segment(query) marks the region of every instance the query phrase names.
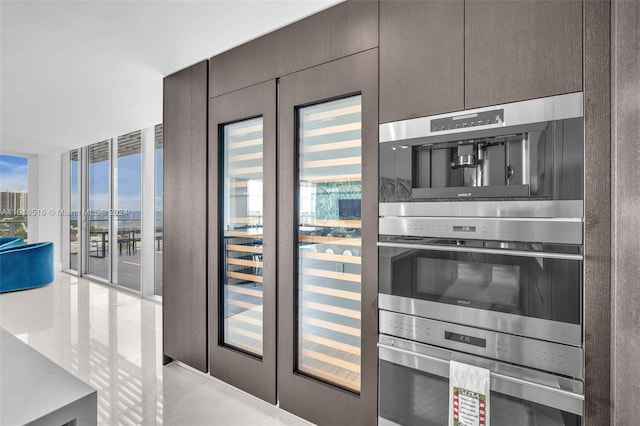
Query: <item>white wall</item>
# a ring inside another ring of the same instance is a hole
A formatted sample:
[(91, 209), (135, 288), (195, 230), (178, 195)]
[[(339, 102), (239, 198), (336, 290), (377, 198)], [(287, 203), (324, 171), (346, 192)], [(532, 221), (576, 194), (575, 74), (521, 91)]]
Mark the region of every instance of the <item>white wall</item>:
[[(28, 156), (28, 210), (38, 208), (39, 202), (38, 200), (39, 196), (39, 156)], [(39, 218), (36, 216), (27, 216), (27, 223), (28, 235), (27, 237), (29, 242), (34, 242), (38, 241)]]
[(62, 154), (38, 155), (29, 157), (28, 172), (28, 207), (30, 211), (38, 210), (38, 214), (28, 217), (28, 242), (35, 242), (52, 241), (54, 245), (54, 265), (57, 271), (61, 270), (62, 236), (62, 218), (60, 210), (62, 209)]

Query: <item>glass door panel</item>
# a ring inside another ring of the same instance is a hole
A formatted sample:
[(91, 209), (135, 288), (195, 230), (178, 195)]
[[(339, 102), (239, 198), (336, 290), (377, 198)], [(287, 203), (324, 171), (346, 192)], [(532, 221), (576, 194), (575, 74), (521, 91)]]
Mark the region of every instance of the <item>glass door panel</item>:
[(209, 209), (209, 275), (209, 370), (211, 375), (272, 404), (277, 404), (276, 383), (277, 344), (276, 339), (277, 252), (276, 200), (276, 79), (265, 82), (209, 99)]
[(116, 230), (117, 242), (114, 235), (114, 257), (117, 261), (112, 282), (135, 291), (140, 291), (141, 240), (142, 172), (141, 168), (142, 164), (141, 146), (142, 142), (141, 131), (137, 131), (118, 137), (117, 142), (117, 159), (114, 166), (115, 177), (114, 200), (115, 213), (113, 217), (116, 224)]
[(106, 140), (89, 146), (88, 151), (89, 160), (88, 173), (88, 205), (89, 211), (88, 215), (89, 225), (88, 245), (86, 249), (88, 253), (87, 273), (106, 280), (109, 280), (109, 252), (108, 248), (109, 240), (109, 199), (110, 163), (109, 159), (110, 141)]
[(70, 152), (70, 188), (69, 207), (70, 211), (69, 218), (69, 269), (73, 271), (78, 271), (79, 226), (78, 213), (79, 189), (79, 159), (80, 151), (77, 149)]
[(224, 125), (222, 129), (223, 176), (222, 191), (223, 242), (221, 263), (223, 272), (223, 343), (259, 357), (263, 356), (263, 180), (263, 118), (259, 117)]
[(304, 107), (298, 109), (298, 248), (297, 295), (298, 299), (297, 334), (297, 370), (303, 373), (355, 392), (360, 392), (361, 354), (361, 211), (362, 187), (361, 146), (361, 96), (358, 95)]

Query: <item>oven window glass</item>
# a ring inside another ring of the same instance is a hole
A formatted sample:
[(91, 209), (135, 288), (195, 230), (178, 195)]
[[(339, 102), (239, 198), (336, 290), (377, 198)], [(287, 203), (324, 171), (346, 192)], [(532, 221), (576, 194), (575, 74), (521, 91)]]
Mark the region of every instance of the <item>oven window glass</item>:
[(469, 262), (450, 260), (443, 260), (419, 257), (416, 261), (417, 276), (421, 278), (416, 281), (416, 293), (427, 295), (437, 295), (441, 301), (448, 299), (453, 303), (465, 302), (473, 300), (474, 304), (486, 306), (497, 305), (504, 306), (507, 310), (511, 308), (517, 309), (520, 303), (520, 266)]
[[(380, 359), (380, 417), (388, 421), (401, 425), (441, 426), (448, 424), (448, 412), (449, 394), (448, 379), (409, 368)], [(516, 398), (495, 392), (491, 392), (490, 401), (490, 422), (492, 426), (581, 426), (580, 416), (536, 403)]]
[(479, 253), (439, 251), (381, 247), (379, 251), (380, 268), (379, 273), (380, 293), (493, 311), (574, 324), (580, 324), (581, 290), (582, 286), (581, 261), (563, 259), (524, 257)]

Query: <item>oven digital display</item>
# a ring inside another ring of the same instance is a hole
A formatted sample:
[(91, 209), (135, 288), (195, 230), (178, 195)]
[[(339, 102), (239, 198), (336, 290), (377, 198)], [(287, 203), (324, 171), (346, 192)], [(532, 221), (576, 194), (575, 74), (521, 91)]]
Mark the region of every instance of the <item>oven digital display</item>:
[(453, 226), (453, 231), (456, 232), (476, 232), (476, 226)]
[(462, 343), (468, 344), (480, 347), (486, 348), (486, 339), (483, 339), (471, 336), (456, 333), (445, 331), (444, 334), (445, 339), (457, 342)]

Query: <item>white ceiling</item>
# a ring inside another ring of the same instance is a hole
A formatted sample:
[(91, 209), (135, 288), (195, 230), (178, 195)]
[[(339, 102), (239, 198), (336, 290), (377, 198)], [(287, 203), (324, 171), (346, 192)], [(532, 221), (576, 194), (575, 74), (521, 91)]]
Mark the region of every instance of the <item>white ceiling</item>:
[(162, 77), (335, 4), (341, 0), (173, 1), (142, 0), (134, 1), (61, 1), (1, 0), (0, 5), (0, 153), (29, 155), (58, 153), (162, 122)]

